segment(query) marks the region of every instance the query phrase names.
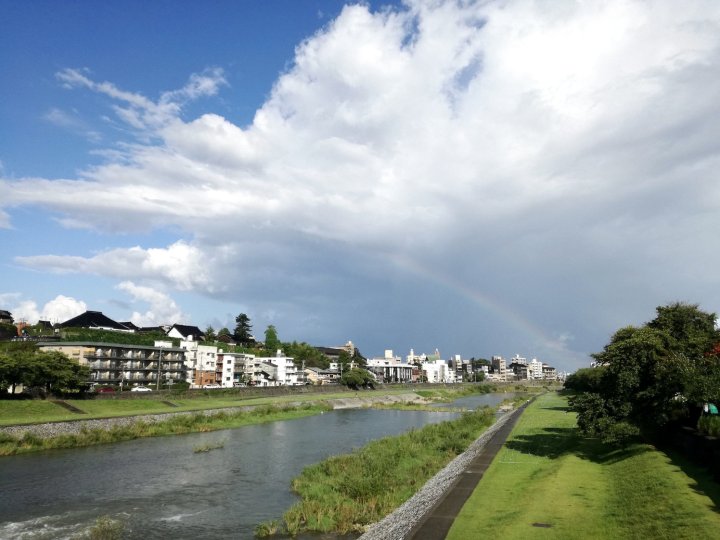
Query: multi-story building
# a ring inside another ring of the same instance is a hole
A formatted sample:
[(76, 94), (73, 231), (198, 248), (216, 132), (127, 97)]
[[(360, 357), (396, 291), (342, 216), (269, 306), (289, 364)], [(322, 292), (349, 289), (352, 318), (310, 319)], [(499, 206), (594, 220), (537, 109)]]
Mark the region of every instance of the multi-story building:
[(193, 388), (201, 388), (209, 384), (216, 384), (216, 377), (218, 350), (216, 346), (202, 345), (194, 340), (186, 340), (180, 342), (180, 347), (186, 349), (186, 358), (187, 380)]
[(503, 382), (507, 381), (507, 365), (506, 360), (501, 357), (503, 356), (492, 356), (491, 363), (492, 371), (493, 372), (489, 374), (488, 379)]
[(402, 362), (400, 357), (394, 356), (392, 350), (384, 350), (384, 357), (368, 359), (366, 365), (366, 369), (375, 376), (376, 380), (380, 382), (391, 383), (397, 383), (412, 382), (413, 378), (413, 365)]
[(38, 346), (41, 350), (58, 351), (81, 364), (89, 367), (91, 372), (89, 383), (95, 385), (117, 384), (122, 385), (143, 385), (158, 387), (163, 384), (170, 384), (186, 381), (185, 349), (168, 346), (172, 344), (158, 341), (154, 347), (147, 346), (86, 342), (39, 342)]
[(441, 359), (437, 359), (435, 360), (424, 362), (421, 366), (422, 372), (427, 383), (455, 383), (454, 371), (450, 370), (446, 361)]

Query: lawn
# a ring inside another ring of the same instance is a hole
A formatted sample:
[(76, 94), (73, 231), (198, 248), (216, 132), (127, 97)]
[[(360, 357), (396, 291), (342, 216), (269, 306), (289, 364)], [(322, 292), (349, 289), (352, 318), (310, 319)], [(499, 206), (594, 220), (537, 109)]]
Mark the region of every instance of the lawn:
[(671, 457), (646, 444), (634, 444), (624, 449), (616, 449), (579, 436), (575, 426), (575, 415), (567, 410), (567, 399), (550, 392), (538, 398), (526, 411), (461, 512), (447, 536), (449, 540), (490, 537), (501, 539), (549, 538), (556, 539), (607, 539), (626, 538), (671, 539), (720, 538), (720, 486), (708, 480), (704, 473), (675, 456)]

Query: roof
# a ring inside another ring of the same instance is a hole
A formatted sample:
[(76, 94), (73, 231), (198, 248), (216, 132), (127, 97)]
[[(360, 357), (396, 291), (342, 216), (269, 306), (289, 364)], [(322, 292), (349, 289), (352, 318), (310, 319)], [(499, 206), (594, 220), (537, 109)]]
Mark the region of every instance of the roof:
[(82, 314), (57, 325), (62, 328), (108, 328), (127, 331), (131, 329), (111, 319), (99, 311), (87, 311)]
[(187, 353), (186, 349), (178, 347), (169, 347), (151, 346), (130, 344), (82, 341), (40, 341), (36, 344), (40, 347), (46, 346), (51, 347), (65, 346), (72, 347), (112, 348), (119, 348), (137, 350), (150, 350), (155, 351), (160, 350), (170, 352)]
[(167, 331), (168, 335), (174, 328), (184, 337), (191, 336), (191, 335), (197, 338), (204, 338), (204, 333), (198, 327), (194, 326), (184, 325), (179, 324), (175, 324)]
[(125, 321), (118, 323), (126, 327), (135, 331), (137, 331), (141, 329), (138, 327), (133, 323), (129, 321)]

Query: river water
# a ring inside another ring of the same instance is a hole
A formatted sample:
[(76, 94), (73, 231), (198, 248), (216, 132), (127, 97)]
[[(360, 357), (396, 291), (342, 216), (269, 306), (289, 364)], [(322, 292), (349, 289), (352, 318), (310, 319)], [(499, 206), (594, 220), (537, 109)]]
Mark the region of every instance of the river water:
[[(85, 448), (44, 452), (0, 458), (0, 539), (71, 539), (91, 527), (99, 516), (108, 516), (124, 523), (126, 538), (160, 539), (253, 538), (254, 527), (261, 522), (279, 518), (297, 500), (289, 489), (290, 481), (307, 465), (318, 462), (331, 455), (350, 452), (372, 440), (456, 417), (457, 413), (362, 409), (347, 409), (295, 420), (283, 421), (207, 433), (144, 439)], [(509, 394), (489, 394), (462, 399), (461, 407), (494, 406)], [(208, 452), (195, 452), (203, 446), (220, 446)]]

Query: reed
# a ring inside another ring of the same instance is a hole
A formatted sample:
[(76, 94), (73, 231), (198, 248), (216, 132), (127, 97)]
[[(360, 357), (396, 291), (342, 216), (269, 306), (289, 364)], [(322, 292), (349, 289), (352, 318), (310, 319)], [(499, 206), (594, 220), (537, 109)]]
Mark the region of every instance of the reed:
[(324, 461), (305, 468), (300, 475), (292, 481), (292, 489), (302, 499), (284, 514), (282, 527), (258, 527), (264, 536), (271, 536), (270, 530), (294, 536), (303, 532), (338, 533), (343, 534), (362, 531), (366, 525), (377, 521), (392, 511), (413, 495), (429, 479), (466, 448), (494, 422), (494, 410), (487, 408), (463, 414), (460, 418), (411, 430), (406, 434), (377, 440), (350, 454), (331, 457)]

